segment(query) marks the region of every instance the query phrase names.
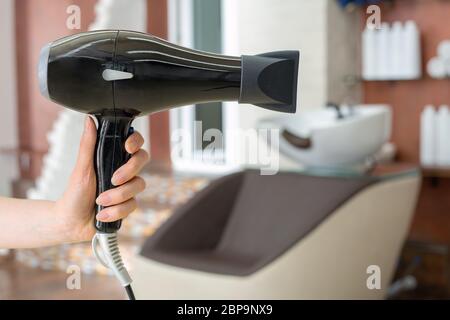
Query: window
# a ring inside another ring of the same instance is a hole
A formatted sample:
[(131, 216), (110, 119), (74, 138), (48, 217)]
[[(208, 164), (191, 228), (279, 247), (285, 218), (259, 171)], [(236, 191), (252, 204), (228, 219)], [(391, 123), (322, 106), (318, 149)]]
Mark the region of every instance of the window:
[[(229, 146), (231, 142), (226, 133), (235, 127), (238, 119), (236, 108), (227, 106), (236, 103), (225, 103), (216, 102), (192, 106), (188, 106), (171, 110), (170, 116), (171, 126), (172, 161), (175, 169), (202, 172), (227, 172), (238, 168), (233, 156), (233, 152)], [(169, 0), (169, 40), (184, 46), (204, 51), (219, 53), (236, 54), (229, 49), (234, 47), (234, 43), (230, 42), (224, 27), (227, 23), (229, 9), (225, 5), (229, 6), (232, 1), (210, 0)], [(221, 131), (223, 139), (216, 139), (204, 133), (211, 129)], [(205, 149), (213, 143), (215, 148)]]

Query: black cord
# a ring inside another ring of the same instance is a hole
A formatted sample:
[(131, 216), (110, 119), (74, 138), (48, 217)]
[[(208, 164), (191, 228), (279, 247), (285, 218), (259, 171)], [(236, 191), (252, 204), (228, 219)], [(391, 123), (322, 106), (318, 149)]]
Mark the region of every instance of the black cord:
[(133, 290), (132, 289), (131, 285), (127, 285), (126, 287), (125, 285), (125, 289), (128, 296), (129, 300), (136, 300), (134, 294)]

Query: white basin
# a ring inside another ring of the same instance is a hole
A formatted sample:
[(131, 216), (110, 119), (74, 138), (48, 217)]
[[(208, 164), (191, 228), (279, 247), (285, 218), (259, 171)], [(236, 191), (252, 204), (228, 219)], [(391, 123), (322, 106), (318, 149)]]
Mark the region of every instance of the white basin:
[(342, 167), (358, 165), (363, 163), (371, 156), (375, 154), (390, 137), (391, 131), (391, 111), (388, 105), (362, 105), (351, 108), (346, 107), (342, 108), (344, 119), (338, 119), (336, 110), (327, 108), (315, 111), (306, 112), (295, 115), (276, 117), (265, 119), (259, 122), (259, 128), (268, 129), (280, 129), (280, 139), (279, 144), (280, 152), (295, 161), (310, 167)]

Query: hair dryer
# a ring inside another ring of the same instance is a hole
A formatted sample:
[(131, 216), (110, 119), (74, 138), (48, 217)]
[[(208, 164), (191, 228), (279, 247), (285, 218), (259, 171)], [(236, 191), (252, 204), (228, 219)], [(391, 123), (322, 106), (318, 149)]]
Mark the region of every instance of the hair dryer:
[[(295, 113), (296, 108), (299, 51), (280, 51), (251, 56), (233, 57), (193, 50), (170, 43), (151, 35), (137, 32), (116, 30), (106, 30), (75, 34), (55, 41), (45, 46), (41, 51), (38, 74), (41, 93), (51, 100), (68, 108), (95, 116), (98, 123), (97, 144), (95, 154), (95, 166), (97, 177), (97, 195), (112, 188), (111, 178), (115, 170), (125, 163), (129, 157), (124, 148), (124, 142), (132, 130), (131, 125), (134, 118), (167, 109), (190, 104), (218, 101), (237, 101), (256, 105), (263, 108), (281, 112)], [(100, 262), (112, 269), (123, 285), (130, 290), (131, 279), (123, 265), (117, 246), (116, 232), (120, 227), (121, 221), (105, 223), (95, 220), (97, 233), (93, 241), (93, 250)], [(98, 243), (104, 252), (102, 256), (97, 251)], [(101, 206), (96, 205), (96, 212), (102, 210)]]

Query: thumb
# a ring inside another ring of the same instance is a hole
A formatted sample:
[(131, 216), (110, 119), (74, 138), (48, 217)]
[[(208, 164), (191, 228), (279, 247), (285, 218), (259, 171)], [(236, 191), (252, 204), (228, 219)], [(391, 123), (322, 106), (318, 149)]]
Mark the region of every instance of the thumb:
[(97, 136), (96, 129), (93, 119), (91, 117), (87, 116), (85, 121), (83, 134), (82, 135), (79, 148), (78, 155), (77, 163), (75, 169), (76, 172), (81, 174), (86, 173), (93, 168), (93, 163), (95, 148), (96, 140)]

